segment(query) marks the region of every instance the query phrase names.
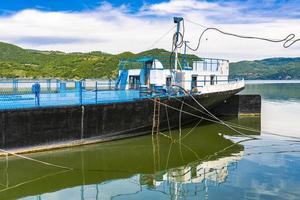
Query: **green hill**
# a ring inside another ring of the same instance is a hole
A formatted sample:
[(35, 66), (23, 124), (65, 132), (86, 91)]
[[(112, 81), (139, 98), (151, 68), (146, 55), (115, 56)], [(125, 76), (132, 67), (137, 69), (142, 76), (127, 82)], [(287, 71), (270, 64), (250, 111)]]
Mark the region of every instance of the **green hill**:
[[(0, 42), (0, 77), (9, 78), (21, 78), (25, 77), (30, 78), (50, 78), (71, 79), (94, 78), (115, 78), (118, 73), (118, 63), (121, 58), (132, 58), (144, 56), (156, 56), (165, 58), (164, 63), (169, 65), (169, 60), (170, 52), (163, 49), (154, 49), (136, 54), (129, 52), (125, 52), (115, 55), (105, 53), (98, 51), (87, 53), (67, 53), (56, 51), (40, 51), (23, 49), (14, 45)], [(193, 55), (188, 55), (188, 58), (199, 58)]]
[[(121, 58), (132, 58), (144, 56), (152, 56), (160, 58), (163, 57), (162, 63), (166, 66), (169, 66), (170, 59), (169, 61), (170, 52), (163, 49), (154, 49), (136, 54), (129, 52), (125, 52), (116, 55), (104, 53), (100, 51), (96, 51), (88, 53), (66, 53), (58, 51), (42, 51), (23, 49), (17, 46), (0, 42), (0, 77), (5, 78), (50, 78), (71, 79), (94, 78), (115, 78), (118, 73), (118, 63)], [(300, 58), (272, 58), (268, 59), (253, 61), (243, 61), (230, 64), (230, 74), (231, 78), (242, 77), (246, 79), (300, 79)], [(196, 55), (188, 55), (188, 60), (199, 59)]]
[(246, 79), (256, 79), (275, 80), (280, 79), (278, 80), (295, 79), (300, 79), (300, 58), (269, 58), (269, 59), (250, 61), (243, 61), (235, 63), (230, 63), (230, 77), (233, 78), (242, 77)]

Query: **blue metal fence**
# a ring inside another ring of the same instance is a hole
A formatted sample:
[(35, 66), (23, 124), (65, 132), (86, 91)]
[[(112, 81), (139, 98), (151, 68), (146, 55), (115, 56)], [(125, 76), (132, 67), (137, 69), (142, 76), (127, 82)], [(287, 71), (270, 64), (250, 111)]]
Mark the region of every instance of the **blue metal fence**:
[[(91, 104), (97, 104), (132, 101), (139, 99), (157, 96), (176, 95), (182, 95), (182, 93), (175, 94), (174, 91), (171, 93), (167, 88), (160, 86), (154, 86), (150, 89), (140, 86), (130, 90), (120, 89), (116, 87), (116, 81), (112, 80), (96, 80), (74, 81), (44, 80), (0, 80), (0, 110), (7, 109), (36, 108), (58, 106), (86, 105)], [(203, 87), (203, 81), (189, 82), (191, 86), (191, 91), (196, 86), (199, 90), (194, 91), (200, 91), (201, 87)], [(37, 84), (40, 86), (39, 91), (33, 86)]]
[[(11, 80), (0, 80), (0, 110), (7, 109), (32, 108), (44, 107), (59, 106), (81, 105), (96, 104), (128, 101), (132, 101), (140, 97), (140, 90), (116, 90), (115, 81), (111, 80), (97, 80), (75, 81), (44, 80), (22, 80), (13, 79)], [(35, 87), (38, 83), (39, 89)]]

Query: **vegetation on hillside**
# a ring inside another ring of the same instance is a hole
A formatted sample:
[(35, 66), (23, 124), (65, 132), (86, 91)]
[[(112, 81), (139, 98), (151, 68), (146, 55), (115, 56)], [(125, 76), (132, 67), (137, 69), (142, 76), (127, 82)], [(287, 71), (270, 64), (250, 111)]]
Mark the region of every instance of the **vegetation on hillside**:
[[(161, 60), (165, 67), (169, 67), (174, 61), (170, 59), (170, 52), (162, 49), (154, 49), (136, 54), (130, 52), (126, 52), (115, 55), (97, 51), (86, 53), (67, 53), (56, 51), (42, 51), (23, 49), (17, 46), (0, 42), (0, 77), (5, 78), (48, 78), (71, 79), (98, 78), (115, 78), (118, 73), (118, 63), (121, 58), (135, 58), (145, 56), (150, 56), (158, 58)], [(272, 58), (259, 61), (243, 61), (230, 64), (230, 74), (231, 78), (242, 77), (246, 79), (300, 79), (300, 58)], [(190, 60), (199, 59), (196, 55), (187, 55), (189, 61)], [(181, 58), (183, 55), (179, 55)]]
[[(135, 58), (143, 56), (148, 56), (163, 57), (164, 59), (165, 65), (169, 65), (169, 58), (170, 54), (168, 51), (161, 49), (154, 49), (136, 54), (130, 52), (126, 52), (115, 55), (105, 53), (98, 51), (87, 53), (67, 53), (56, 51), (40, 51), (23, 49), (14, 45), (4, 43), (0, 43), (0, 77), (9, 78), (50, 78), (71, 79), (94, 78), (115, 78), (118, 73), (118, 64), (120, 59), (124, 59)], [(189, 58), (197, 58), (195, 55), (188, 55)]]
[(230, 63), (230, 74), (231, 78), (242, 77), (246, 79), (250, 79), (255, 80), (253, 79), (273, 80), (277, 79), (281, 80), (296, 79), (300, 79), (300, 58), (270, 58), (268, 59), (252, 61), (243, 61), (235, 63)]

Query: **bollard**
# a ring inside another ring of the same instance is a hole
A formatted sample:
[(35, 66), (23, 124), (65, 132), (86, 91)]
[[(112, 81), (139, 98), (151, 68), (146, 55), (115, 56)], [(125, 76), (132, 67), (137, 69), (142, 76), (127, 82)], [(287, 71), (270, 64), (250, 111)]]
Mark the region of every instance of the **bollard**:
[(40, 105), (40, 88), (41, 90), (40, 85), (37, 81), (36, 83), (32, 85), (32, 92), (34, 93), (35, 97), (35, 105), (39, 107)]

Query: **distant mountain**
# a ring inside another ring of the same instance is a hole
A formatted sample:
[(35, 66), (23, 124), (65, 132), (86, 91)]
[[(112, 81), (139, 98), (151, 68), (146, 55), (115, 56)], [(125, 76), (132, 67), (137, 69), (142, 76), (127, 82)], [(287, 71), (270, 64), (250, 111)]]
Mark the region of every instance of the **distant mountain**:
[[(72, 53), (66, 53), (58, 51), (41, 51), (24, 49), (14, 45), (0, 42), (0, 77), (7, 78), (52, 78), (71, 79), (94, 78), (115, 78), (118, 73), (118, 63), (121, 58), (134, 58), (144, 56), (151, 56), (159, 58), (165, 66), (169, 67), (171, 62), (170, 61), (170, 52), (163, 49), (153, 49), (136, 54), (129, 52), (125, 52), (115, 55), (106, 53), (99, 51), (95, 51), (88, 53), (82, 53), (78, 52)], [(230, 78), (242, 77), (246, 79), (300, 79), (300, 58), (272, 58), (268, 59), (253, 61), (243, 61), (230, 64)], [(187, 55), (189, 60), (199, 59), (196, 55)], [(181, 53), (178, 57), (182, 57)]]
[(243, 61), (230, 64), (230, 77), (233, 78), (242, 77), (246, 79), (252, 79), (277, 80), (300, 79), (300, 57), (296, 58), (270, 58), (261, 60), (249, 61)]

